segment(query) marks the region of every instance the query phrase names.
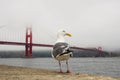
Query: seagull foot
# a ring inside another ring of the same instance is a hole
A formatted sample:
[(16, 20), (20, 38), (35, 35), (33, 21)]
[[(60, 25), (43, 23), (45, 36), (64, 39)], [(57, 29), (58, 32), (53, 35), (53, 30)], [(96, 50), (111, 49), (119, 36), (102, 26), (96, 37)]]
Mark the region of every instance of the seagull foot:
[(71, 71), (67, 70), (66, 73), (71, 73)]

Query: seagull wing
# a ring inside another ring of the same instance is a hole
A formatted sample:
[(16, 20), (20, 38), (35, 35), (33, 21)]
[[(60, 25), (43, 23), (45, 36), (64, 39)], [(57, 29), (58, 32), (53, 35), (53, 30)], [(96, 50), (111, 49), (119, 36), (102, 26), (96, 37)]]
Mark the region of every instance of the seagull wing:
[(56, 57), (57, 55), (61, 55), (68, 52), (70, 47), (69, 46), (67, 43), (56, 43), (53, 48), (53, 56)]

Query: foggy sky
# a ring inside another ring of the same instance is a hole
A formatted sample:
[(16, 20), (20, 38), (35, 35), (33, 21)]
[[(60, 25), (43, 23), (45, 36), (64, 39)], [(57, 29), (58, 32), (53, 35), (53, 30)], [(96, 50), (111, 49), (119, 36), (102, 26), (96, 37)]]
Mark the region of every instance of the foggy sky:
[[(67, 42), (72, 46), (85, 47), (89, 48), (90, 47), (96, 47), (100, 46), (105, 50), (119, 50), (120, 48), (120, 36), (119, 38), (120, 32), (120, 0), (0, 0), (0, 40), (25, 42), (25, 32), (26, 26), (31, 24), (32, 25), (33, 33), (33, 42), (36, 43), (54, 44), (56, 40), (56, 36), (57, 30), (61, 28), (72, 34), (72, 38), (66, 37), (66, 42)], [(1, 45), (0, 46), (0, 50), (7, 49), (24, 49), (24, 47), (5, 46)]]

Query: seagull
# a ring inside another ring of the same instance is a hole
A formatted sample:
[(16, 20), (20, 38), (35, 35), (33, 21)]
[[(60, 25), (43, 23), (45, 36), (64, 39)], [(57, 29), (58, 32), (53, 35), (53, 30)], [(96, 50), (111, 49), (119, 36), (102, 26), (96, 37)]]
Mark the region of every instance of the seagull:
[(65, 42), (64, 36), (68, 36), (71, 37), (71, 34), (66, 32), (65, 30), (60, 29), (59, 31), (58, 29), (57, 38), (57, 42), (56, 40), (54, 47), (53, 45), (53, 50), (52, 57), (54, 57), (57, 61), (58, 59), (60, 69), (60, 73), (64, 73), (62, 71), (61, 65), (61, 61), (66, 61), (67, 69), (67, 73), (71, 73), (70, 72), (68, 64), (68, 60), (72, 55), (72, 51), (70, 49), (69, 44)]

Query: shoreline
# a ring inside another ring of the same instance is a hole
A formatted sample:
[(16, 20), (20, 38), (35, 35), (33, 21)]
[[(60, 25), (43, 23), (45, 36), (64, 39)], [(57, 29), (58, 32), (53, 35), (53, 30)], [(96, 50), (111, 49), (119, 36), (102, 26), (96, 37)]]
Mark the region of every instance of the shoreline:
[(94, 75), (87, 74), (75, 73), (59, 73), (56, 71), (50, 70), (40, 69), (32, 68), (24, 67), (10, 66), (4, 65), (0, 65), (0, 80), (74, 80), (72, 79), (77, 80), (120, 80), (120, 78), (113, 78), (108, 76)]

